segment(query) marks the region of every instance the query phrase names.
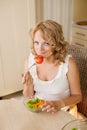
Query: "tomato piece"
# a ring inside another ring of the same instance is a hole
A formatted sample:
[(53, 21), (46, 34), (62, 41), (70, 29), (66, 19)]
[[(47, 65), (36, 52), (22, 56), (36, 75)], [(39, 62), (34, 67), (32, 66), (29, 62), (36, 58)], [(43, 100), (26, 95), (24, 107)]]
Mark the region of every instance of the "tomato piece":
[(44, 58), (42, 56), (38, 56), (38, 55), (34, 57), (34, 61), (35, 60), (37, 64), (41, 64), (43, 62)]

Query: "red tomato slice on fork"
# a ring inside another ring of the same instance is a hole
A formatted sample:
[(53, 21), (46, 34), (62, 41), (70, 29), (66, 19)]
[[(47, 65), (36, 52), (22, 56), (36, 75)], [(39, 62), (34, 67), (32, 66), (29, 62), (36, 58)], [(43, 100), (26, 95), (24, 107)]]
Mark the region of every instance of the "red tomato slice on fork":
[(43, 61), (45, 59), (41, 56), (37, 55), (34, 57), (34, 61), (35, 60), (37, 64), (41, 64)]

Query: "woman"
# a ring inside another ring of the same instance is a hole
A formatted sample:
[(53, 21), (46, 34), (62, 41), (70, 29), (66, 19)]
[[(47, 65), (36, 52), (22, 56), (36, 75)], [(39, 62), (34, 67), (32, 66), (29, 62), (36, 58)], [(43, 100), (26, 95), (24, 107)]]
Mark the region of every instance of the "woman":
[[(44, 20), (46, 21), (42, 21), (35, 26), (31, 31), (32, 42), (32, 46), (31, 53), (28, 60), (25, 64), (25, 71), (27, 71), (22, 81), (24, 85), (23, 94), (26, 97), (30, 97), (34, 95), (35, 96), (44, 99), (45, 101), (44, 105), (42, 107), (42, 111), (46, 111), (49, 112), (54, 113), (58, 111), (63, 108), (67, 110), (69, 108), (66, 106), (71, 106), (71, 105), (79, 103), (81, 100), (82, 96), (80, 88), (80, 83), (78, 70), (77, 66), (75, 62), (71, 56), (67, 54), (68, 44), (68, 43), (64, 41), (63, 33), (61, 25), (60, 26), (57, 22), (50, 20)], [(35, 55), (39, 55), (44, 58), (43, 62), (41, 64), (37, 64), (37, 63), (31, 67), (31, 69), (28, 68), (36, 61), (34, 61), (34, 57)]]

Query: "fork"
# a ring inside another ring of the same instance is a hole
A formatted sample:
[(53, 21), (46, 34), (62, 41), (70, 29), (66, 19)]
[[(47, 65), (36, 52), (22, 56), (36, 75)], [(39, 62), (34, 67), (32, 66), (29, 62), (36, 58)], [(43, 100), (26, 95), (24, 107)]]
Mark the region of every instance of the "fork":
[(25, 76), (31, 68), (35, 65), (37, 64), (35, 63), (34, 63), (29, 67), (28, 71), (25, 72), (22, 76), (22, 81), (23, 83), (23, 79), (25, 78)]

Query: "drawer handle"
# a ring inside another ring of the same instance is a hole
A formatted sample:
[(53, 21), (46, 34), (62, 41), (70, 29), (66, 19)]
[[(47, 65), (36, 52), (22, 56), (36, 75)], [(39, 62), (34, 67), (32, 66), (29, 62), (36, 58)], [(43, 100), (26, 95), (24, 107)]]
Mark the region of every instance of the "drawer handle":
[(85, 34), (77, 32), (76, 33), (76, 34), (81, 36), (85, 36)]
[(80, 46), (84, 47), (84, 45), (77, 42), (75, 42), (75, 44)]

